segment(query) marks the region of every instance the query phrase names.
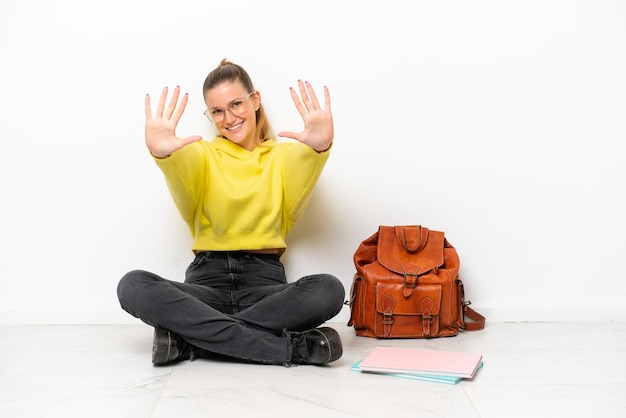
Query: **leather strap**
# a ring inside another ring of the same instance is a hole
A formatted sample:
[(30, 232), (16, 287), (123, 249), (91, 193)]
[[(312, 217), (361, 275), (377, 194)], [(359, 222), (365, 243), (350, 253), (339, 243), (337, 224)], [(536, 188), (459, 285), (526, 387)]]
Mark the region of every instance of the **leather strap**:
[(394, 227), (397, 239), (401, 246), (409, 253), (416, 253), (422, 250), (427, 245), (429, 229), (420, 225), (416, 225), (414, 226), (396, 226)]
[(384, 337), (391, 337), (392, 326), (394, 321), (393, 318), (393, 312), (396, 305), (395, 299), (392, 296), (388, 295), (382, 299), (381, 303), (383, 310), (383, 333)]
[(485, 323), (485, 317), (466, 305), (463, 308), (463, 315), (473, 320), (470, 322), (464, 321), (464, 325), (463, 329), (467, 331), (471, 331), (480, 330), (484, 329)]
[(431, 314), (434, 307), (434, 303), (432, 299), (428, 297), (425, 298), (420, 301), (420, 304), (422, 312), (422, 320), (423, 336), (431, 336), (431, 326), (432, 318)]
[[(457, 278), (456, 283), (458, 287), (458, 303), (462, 310), (463, 318), (463, 324), (462, 329), (469, 331), (481, 330), (484, 329), (485, 323), (485, 317), (477, 312), (473, 309), (469, 307), (470, 302), (465, 302), (464, 288), (463, 281), (459, 278)], [(468, 323), (465, 319), (466, 317), (472, 320)]]

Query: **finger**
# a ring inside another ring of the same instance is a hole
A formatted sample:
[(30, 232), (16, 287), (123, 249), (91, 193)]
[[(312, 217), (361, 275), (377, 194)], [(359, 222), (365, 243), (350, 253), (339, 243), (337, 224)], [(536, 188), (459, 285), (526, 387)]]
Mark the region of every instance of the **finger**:
[(298, 140), (300, 138), (300, 134), (295, 132), (289, 131), (283, 131), (278, 133), (278, 136), (281, 137), (289, 138)]
[(325, 107), (325, 110), (330, 112), (331, 110), (330, 99), (330, 95), (329, 90), (327, 86), (324, 86)]
[(171, 119), (174, 112), (177, 106), (178, 99), (180, 92), (180, 88), (178, 85), (174, 90), (173, 94), (170, 100), (165, 116), (166, 118)]
[(181, 117), (185, 109), (188, 102), (188, 93), (185, 93), (182, 98), (180, 104), (176, 109), (173, 115), (172, 120), (177, 124)]
[(304, 105), (308, 111), (312, 110), (312, 104), (309, 95), (307, 91), (307, 86), (300, 80), (299, 79), (298, 84), (298, 85), (301, 97), (302, 97), (302, 101)]
[(150, 97), (148, 93), (147, 95), (146, 93), (144, 106), (145, 112), (146, 120), (151, 119), (152, 116), (151, 111)]
[(312, 86), (309, 82), (306, 82), (306, 85), (307, 91), (314, 109), (319, 109), (320, 107), (319, 102), (317, 98), (314, 90)]
[(181, 142), (182, 143), (185, 145), (202, 140), (202, 137), (198, 135), (194, 135), (182, 139)]
[(162, 91), (157, 108), (157, 111), (155, 115), (157, 117), (162, 117), (168, 92), (168, 88), (166, 86)]
[(290, 94), (295, 105), (298, 111), (303, 118), (306, 114), (306, 110), (296, 92), (294, 88), (290, 86)]

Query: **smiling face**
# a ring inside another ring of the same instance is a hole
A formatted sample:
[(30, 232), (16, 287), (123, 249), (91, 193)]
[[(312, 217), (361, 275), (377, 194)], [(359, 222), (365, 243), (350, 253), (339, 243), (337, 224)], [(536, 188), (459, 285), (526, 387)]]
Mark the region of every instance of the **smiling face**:
[(260, 95), (258, 91), (250, 92), (246, 90), (242, 84), (238, 82), (223, 82), (206, 91), (204, 99), (207, 106), (207, 111), (215, 120), (215, 124), (222, 135), (232, 142), (250, 151), (254, 149), (258, 145), (256, 132), (257, 128), (256, 113), (260, 105)]

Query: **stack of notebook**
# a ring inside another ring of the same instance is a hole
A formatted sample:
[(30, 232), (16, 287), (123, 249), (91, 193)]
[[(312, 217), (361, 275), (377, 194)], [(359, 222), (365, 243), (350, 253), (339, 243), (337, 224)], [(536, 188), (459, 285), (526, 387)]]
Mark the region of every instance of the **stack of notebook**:
[(377, 347), (368, 355), (364, 359), (353, 364), (352, 370), (362, 372), (383, 374), (412, 379), (451, 384), (455, 384), (464, 379), (469, 379), (473, 378), (477, 370), (481, 368), (483, 364), (481, 354), (476, 353), (441, 351), (422, 350), (392, 347)]

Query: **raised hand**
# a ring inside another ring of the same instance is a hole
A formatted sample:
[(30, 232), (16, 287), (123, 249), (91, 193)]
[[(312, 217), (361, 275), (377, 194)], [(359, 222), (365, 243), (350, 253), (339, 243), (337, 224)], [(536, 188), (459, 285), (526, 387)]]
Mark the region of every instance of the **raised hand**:
[(290, 88), (291, 97), (304, 122), (304, 130), (299, 133), (288, 131), (279, 132), (279, 136), (291, 138), (308, 145), (319, 152), (327, 150), (332, 143), (334, 134), (333, 120), (330, 108), (330, 95), (327, 87), (324, 87), (324, 107), (322, 110), (313, 88), (309, 82), (303, 82), (299, 80), (298, 85), (302, 99), (299, 98), (297, 93), (294, 88)]
[(165, 87), (161, 94), (155, 115), (152, 115), (150, 100), (150, 96), (146, 94), (145, 103), (145, 113), (146, 117), (145, 132), (145, 136), (146, 144), (152, 155), (158, 158), (164, 158), (188, 144), (202, 139), (202, 137), (197, 135), (181, 138), (177, 137), (175, 131), (178, 123), (184, 111), (188, 101), (188, 95), (184, 94), (179, 105), (178, 102), (180, 91), (180, 87), (175, 88), (166, 110), (166, 101), (169, 89)]

